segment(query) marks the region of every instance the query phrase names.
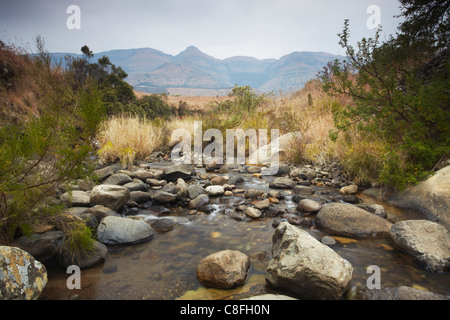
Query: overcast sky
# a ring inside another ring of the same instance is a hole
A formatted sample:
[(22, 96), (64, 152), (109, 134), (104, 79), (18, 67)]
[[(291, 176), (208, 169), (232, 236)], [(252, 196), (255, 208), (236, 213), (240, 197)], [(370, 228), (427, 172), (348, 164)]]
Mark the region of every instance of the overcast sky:
[[(350, 19), (351, 40), (356, 41), (374, 35), (374, 30), (368, 28), (367, 21), (374, 13), (367, 13), (368, 6), (375, 5), (380, 9), (380, 21), (386, 36), (395, 33), (400, 19), (393, 16), (400, 14), (399, 3), (394, 0), (168, 0), (161, 1), (147, 0), (0, 0), (0, 39), (8, 43), (14, 43), (29, 50), (34, 50), (34, 37), (40, 34), (45, 40), (47, 50), (51, 52), (66, 52), (79, 53), (82, 46), (86, 44), (95, 53), (107, 50), (150, 47), (175, 56), (190, 45), (196, 46), (202, 51), (217, 58), (222, 59), (233, 56), (252, 56), (260, 59), (269, 58), (279, 58), (294, 51), (321, 51), (337, 54), (346, 54), (338, 45), (337, 33), (341, 32), (345, 19)], [(80, 29), (68, 29), (67, 20), (74, 16), (66, 11), (70, 5), (77, 5), (80, 9)]]

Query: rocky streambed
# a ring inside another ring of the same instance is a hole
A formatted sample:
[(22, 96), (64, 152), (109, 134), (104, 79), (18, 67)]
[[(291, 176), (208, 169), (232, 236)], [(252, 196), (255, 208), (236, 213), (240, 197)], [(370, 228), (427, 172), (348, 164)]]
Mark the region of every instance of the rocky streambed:
[[(47, 266), (48, 281), (39, 299), (241, 299), (267, 294), (282, 294), (299, 299), (442, 299), (450, 294), (450, 278), (448, 274), (450, 263), (450, 238), (448, 230), (410, 210), (401, 210), (387, 205), (374, 196), (373, 190), (362, 191), (344, 176), (336, 163), (324, 168), (309, 166), (299, 167), (281, 166), (277, 176), (265, 175), (260, 166), (224, 166), (194, 167), (190, 165), (176, 165), (160, 159), (124, 170), (117, 164), (98, 169), (99, 185), (81, 181), (69, 191), (62, 189), (59, 199), (69, 206), (67, 213), (82, 219), (97, 232), (97, 254), (74, 262), (60, 250), (61, 235), (57, 230), (35, 235), (33, 239), (19, 239), (16, 244)], [(81, 266), (81, 289), (68, 289), (66, 268), (76, 262)], [(372, 274), (370, 266), (378, 266), (381, 289), (367, 289), (368, 279)], [(36, 247), (47, 248), (38, 252)]]

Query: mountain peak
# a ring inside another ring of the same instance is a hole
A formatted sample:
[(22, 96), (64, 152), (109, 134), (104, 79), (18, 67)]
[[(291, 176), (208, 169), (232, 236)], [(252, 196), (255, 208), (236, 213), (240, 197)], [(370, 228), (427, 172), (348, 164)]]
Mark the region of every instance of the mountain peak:
[(188, 46), (184, 51), (179, 54), (180, 55), (206, 55), (201, 50), (194, 46)]
[(190, 45), (192, 46), (188, 46), (185, 51), (188, 52), (201, 52), (197, 47)]
[(218, 60), (214, 58), (201, 51), (197, 47), (193, 46), (189, 46), (182, 52), (175, 56), (173, 62), (180, 63), (178, 62), (184, 61), (187, 59), (192, 62), (192, 59), (197, 60), (217, 61), (215, 60)]

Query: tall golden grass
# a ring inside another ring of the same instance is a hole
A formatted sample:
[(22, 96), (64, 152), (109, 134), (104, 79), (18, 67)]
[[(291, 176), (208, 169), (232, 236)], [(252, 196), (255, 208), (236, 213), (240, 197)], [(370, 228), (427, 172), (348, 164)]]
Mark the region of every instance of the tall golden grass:
[(126, 167), (132, 164), (137, 159), (143, 159), (162, 146), (166, 140), (166, 135), (164, 131), (164, 127), (152, 121), (131, 116), (114, 116), (105, 121), (102, 126), (102, 129), (98, 137), (101, 147), (99, 151), (100, 160), (107, 163), (119, 160), (122, 162), (122, 166)]

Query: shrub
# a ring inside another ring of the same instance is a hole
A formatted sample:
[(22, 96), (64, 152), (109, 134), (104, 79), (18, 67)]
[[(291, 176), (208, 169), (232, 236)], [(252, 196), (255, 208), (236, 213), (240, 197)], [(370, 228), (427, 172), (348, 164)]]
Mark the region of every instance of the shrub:
[[(26, 94), (20, 90), (26, 86), (22, 82), (25, 78), (29, 88), (38, 92), (38, 112), (17, 123), (10, 123), (0, 128), (0, 211), (0, 242), (9, 243), (17, 236), (24, 234), (29, 236), (36, 224), (47, 222), (57, 223), (60, 219), (64, 206), (55, 202), (52, 196), (59, 185), (68, 184), (80, 178), (88, 178), (91, 170), (85, 163), (93, 151), (91, 142), (97, 133), (98, 126), (104, 115), (102, 95), (96, 86), (90, 81), (74, 90), (72, 74), (63, 71), (58, 67), (53, 67), (49, 54), (45, 52), (42, 38), (38, 37), (36, 41), (39, 52), (38, 56), (26, 58), (26, 74), (13, 80), (18, 84), (9, 89), (17, 94)], [(67, 232), (65, 238), (75, 244), (78, 251), (91, 250), (93, 243), (93, 238), (86, 239), (85, 225), (62, 220), (61, 224)]]
[(2, 151), (0, 155), (0, 188), (2, 205), (0, 209), (0, 228), (7, 239), (11, 239), (18, 229), (27, 234), (33, 224), (41, 219), (41, 215), (45, 215), (46, 207), (45, 199), (58, 185), (80, 178), (85, 178), (89, 173), (86, 169), (84, 162), (93, 151), (89, 141), (96, 133), (96, 128), (100, 117), (98, 107), (102, 103), (97, 91), (93, 88), (91, 91), (81, 92), (74, 102), (74, 106), (79, 105), (75, 113), (66, 113), (55, 100), (53, 104), (47, 104), (48, 108), (42, 111), (39, 118), (35, 118), (21, 126), (14, 125), (6, 126), (0, 129), (0, 144)]
[[(358, 44), (358, 51), (349, 44), (349, 24), (347, 19), (343, 31), (340, 35), (340, 45), (347, 51), (347, 60), (330, 63), (320, 74), (326, 92), (333, 94), (351, 96), (353, 102), (348, 104), (343, 109), (336, 111), (334, 119), (336, 127), (339, 131), (345, 131), (355, 125), (363, 132), (373, 135), (378, 139), (385, 142), (386, 149), (383, 153), (385, 160), (382, 169), (378, 172), (379, 180), (400, 190), (415, 179), (410, 178), (423, 176), (450, 153), (450, 122), (449, 99), (450, 83), (448, 78), (449, 64), (449, 49), (430, 51), (429, 47), (422, 49), (427, 42), (416, 42), (413, 47), (403, 40), (404, 34), (383, 43), (379, 42), (380, 28), (376, 33), (374, 38), (362, 39)], [(421, 172), (416, 174), (416, 169)]]

